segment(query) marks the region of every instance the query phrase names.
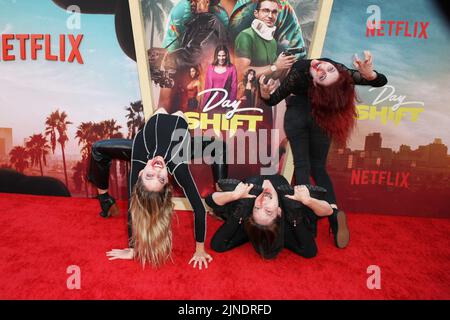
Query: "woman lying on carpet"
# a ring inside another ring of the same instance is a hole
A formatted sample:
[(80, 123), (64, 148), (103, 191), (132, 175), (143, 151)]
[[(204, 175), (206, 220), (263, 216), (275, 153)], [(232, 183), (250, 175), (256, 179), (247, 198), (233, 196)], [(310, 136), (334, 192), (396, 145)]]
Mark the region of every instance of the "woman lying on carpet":
[[(218, 252), (224, 252), (250, 241), (258, 254), (266, 259), (275, 258), (281, 250), (285, 247), (306, 258), (314, 257), (317, 253), (317, 248), (314, 237), (314, 220), (318, 217), (329, 216), (337, 213), (328, 202), (319, 199), (325, 195), (326, 190), (322, 188), (313, 186), (296, 186), (292, 189), (287, 180), (282, 175), (270, 175), (266, 176), (257, 176), (246, 179), (245, 183), (234, 179), (219, 180), (219, 185), (222, 191), (210, 194), (206, 199), (206, 203), (213, 209), (214, 213), (225, 221), (214, 235), (211, 241), (211, 248)], [(345, 224), (336, 227), (340, 230), (341, 236), (348, 236), (348, 230)]]
[[(123, 139), (115, 139), (100, 141), (93, 145), (88, 179), (98, 188), (100, 205), (102, 209), (101, 215), (105, 217), (117, 214), (117, 208), (114, 200), (108, 193), (109, 168), (112, 159), (131, 160), (131, 168), (129, 186), (129, 209), (128, 216), (129, 248), (121, 250), (117, 249), (107, 252), (110, 260), (121, 259), (136, 259), (144, 265), (150, 263), (155, 266), (159, 266), (166, 262), (171, 256), (172, 246), (172, 235), (171, 226), (173, 210), (172, 195), (172, 188), (168, 179), (170, 173), (182, 188), (194, 211), (194, 217), (196, 249), (189, 264), (193, 262), (193, 267), (207, 267), (212, 258), (205, 250), (204, 245), (206, 229), (206, 213), (195, 183), (189, 170), (190, 144), (191, 140), (186, 119), (181, 111), (170, 115), (163, 109), (158, 109), (137, 134), (133, 140)], [(215, 178), (226, 175), (226, 167), (219, 165), (224, 161), (216, 161), (213, 167), (218, 173), (214, 172)]]

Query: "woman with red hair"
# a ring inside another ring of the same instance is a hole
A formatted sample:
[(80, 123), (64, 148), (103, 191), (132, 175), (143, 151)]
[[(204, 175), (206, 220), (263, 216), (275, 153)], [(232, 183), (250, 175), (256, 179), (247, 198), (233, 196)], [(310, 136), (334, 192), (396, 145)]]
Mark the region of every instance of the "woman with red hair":
[(345, 145), (356, 123), (356, 98), (355, 85), (369, 85), (375, 87), (384, 86), (387, 82), (386, 76), (373, 70), (372, 57), (369, 51), (365, 51), (365, 60), (363, 61), (355, 57), (354, 64), (357, 70), (349, 69), (344, 65), (328, 59), (299, 60), (292, 67), (285, 80), (276, 89), (276, 83), (271, 79), (266, 83), (264, 75), (260, 79), (261, 97), (270, 105), (275, 105), (285, 98), (287, 107), (284, 119), (284, 128), (292, 149), (294, 161), (296, 184), (309, 184), (310, 174), (317, 185), (327, 189), (327, 201), (333, 208), (334, 213), (329, 217), (330, 227), (334, 235), (335, 243), (338, 248), (345, 248), (349, 241), (349, 233), (344, 212), (337, 209), (337, 203), (332, 182), (326, 170), (327, 157), (332, 139), (340, 145)]

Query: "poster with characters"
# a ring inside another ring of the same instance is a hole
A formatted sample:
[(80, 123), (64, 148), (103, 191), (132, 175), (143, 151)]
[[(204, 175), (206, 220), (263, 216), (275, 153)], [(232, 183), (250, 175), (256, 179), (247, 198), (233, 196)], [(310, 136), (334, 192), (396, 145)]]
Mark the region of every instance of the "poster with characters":
[[(309, 0), (157, 0), (141, 0), (141, 8), (144, 21), (145, 37), (152, 91), (152, 109), (163, 108), (170, 113), (180, 110), (187, 116), (192, 135), (226, 142), (228, 168), (228, 176), (239, 179), (258, 174), (273, 174), (279, 172), (281, 159), (285, 150), (286, 140), (283, 130), (284, 102), (274, 107), (266, 106), (259, 96), (259, 79), (262, 75), (281, 81), (295, 61), (306, 57), (311, 44), (313, 31), (319, 8), (319, 1)], [(211, 174), (205, 165), (194, 165), (203, 161), (194, 162), (193, 171), (201, 192), (204, 196), (213, 186)]]

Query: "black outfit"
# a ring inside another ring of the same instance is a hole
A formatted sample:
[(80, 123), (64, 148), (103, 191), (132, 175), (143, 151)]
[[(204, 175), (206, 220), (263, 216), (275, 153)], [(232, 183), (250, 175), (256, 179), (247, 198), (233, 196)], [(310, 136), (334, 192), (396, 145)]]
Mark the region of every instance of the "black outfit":
[[(287, 107), (284, 118), (284, 129), (291, 146), (293, 155), (296, 181), (296, 185), (309, 184), (311, 175), (317, 185), (324, 187), (327, 191), (327, 196), (325, 200), (331, 204), (337, 204), (336, 198), (331, 180), (326, 170), (327, 155), (331, 144), (331, 139), (318, 125), (312, 115), (308, 90), (312, 79), (309, 72), (310, 66), (312, 60), (299, 60), (293, 65), (291, 70), (280, 86), (271, 95), (269, 100), (262, 99), (272, 106), (277, 104), (285, 98)], [(370, 80), (363, 78), (359, 71), (350, 69), (341, 64), (326, 58), (318, 60), (330, 62), (338, 69), (347, 70), (351, 75), (354, 81), (355, 85), (369, 85), (375, 87), (380, 87), (386, 84), (387, 80), (385, 76), (377, 72), (377, 78)], [(291, 93), (293, 96), (286, 99)]]
[[(138, 133), (133, 140), (125, 139), (115, 139), (100, 141), (94, 144), (92, 150), (88, 179), (99, 189), (108, 189), (109, 169), (112, 159), (131, 160), (131, 170), (129, 178), (128, 191), (130, 199), (132, 190), (137, 181), (139, 172), (144, 168), (148, 160), (158, 156), (163, 157), (169, 173), (174, 177), (188, 199), (194, 211), (195, 237), (196, 242), (205, 242), (206, 218), (205, 209), (193, 178), (189, 169), (188, 162), (194, 153), (190, 151), (197, 144), (197, 140), (192, 143), (186, 120), (180, 116), (159, 113), (152, 116)], [(214, 155), (216, 162), (212, 167), (215, 181), (226, 176), (226, 167), (224, 163), (225, 155)], [(128, 227), (129, 239), (131, 239), (131, 215), (128, 211)], [(202, 142), (202, 149), (211, 142)]]
[[(279, 194), (279, 204), (282, 209), (280, 232), (270, 253), (265, 254), (266, 258), (274, 258), (284, 247), (306, 258), (314, 257), (317, 253), (317, 248), (314, 237), (312, 228), (313, 220), (317, 218), (313, 211), (303, 205), (300, 211), (287, 213), (283, 205), (283, 201)], [(254, 199), (243, 199), (220, 206), (213, 201), (212, 193), (205, 200), (208, 205), (221, 217), (226, 221), (223, 224), (216, 232), (212, 238), (211, 243), (211, 247), (214, 251), (221, 252), (227, 251), (250, 241), (244, 229), (244, 222), (252, 213)], [(265, 176), (256, 176), (248, 178), (243, 182), (261, 186), (264, 180), (269, 180), (276, 190), (280, 185), (289, 185), (288, 181), (281, 175), (269, 175)], [(237, 210), (239, 206), (243, 206), (245, 210)]]
[(207, 12), (203, 13), (197, 13), (185, 23), (185, 32), (175, 40), (180, 40), (180, 44), (179, 48), (170, 53), (170, 57), (175, 55), (178, 69), (183, 68), (188, 68), (192, 66), (196, 66), (202, 64), (202, 53), (206, 50), (216, 47), (221, 44), (228, 43), (228, 36), (227, 29), (216, 15), (212, 13)]

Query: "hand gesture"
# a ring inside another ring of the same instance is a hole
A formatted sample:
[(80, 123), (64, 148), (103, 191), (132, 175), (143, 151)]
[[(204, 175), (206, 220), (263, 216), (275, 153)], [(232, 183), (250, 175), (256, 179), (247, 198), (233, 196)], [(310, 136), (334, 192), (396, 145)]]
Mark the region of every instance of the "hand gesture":
[(310, 202), (311, 198), (310, 193), (307, 187), (304, 185), (298, 186), (298, 185), (294, 187), (294, 195), (286, 195), (286, 197), (300, 202), (306, 205)]
[(273, 79), (269, 79), (269, 80), (266, 85), (264, 82), (265, 78), (265, 75), (262, 75), (259, 80), (260, 88), (260, 94), (263, 99), (270, 99), (270, 96), (273, 91), (275, 91), (278, 86), (278, 82), (274, 81)]
[(373, 69), (373, 59), (371, 54), (370, 51), (364, 51), (365, 59), (364, 61), (360, 60), (357, 54), (355, 54), (353, 64), (363, 77), (368, 80), (372, 80), (376, 78), (377, 76)]
[(295, 63), (297, 59), (295, 55), (286, 55), (283, 53), (281, 53), (278, 57), (274, 64), (277, 68), (277, 70), (286, 70), (292, 67), (293, 64)]
[(189, 262), (188, 264), (191, 264), (193, 261), (193, 268), (196, 268), (198, 262), (199, 268), (201, 271), (204, 264), (205, 268), (208, 268), (208, 262), (210, 263), (213, 259), (206, 251), (202, 250), (196, 250), (192, 258)]
[(112, 249), (112, 250), (107, 252), (106, 254), (109, 258), (110, 256), (109, 260), (113, 260), (120, 259), (130, 260), (133, 259), (134, 255), (134, 249), (132, 248), (127, 248), (125, 249)]
[(255, 196), (250, 194), (249, 193), (252, 188), (253, 188), (253, 184), (251, 184), (240, 182), (236, 187), (234, 191), (233, 192), (233, 198), (236, 200), (247, 198), (255, 198)]

